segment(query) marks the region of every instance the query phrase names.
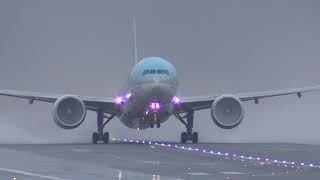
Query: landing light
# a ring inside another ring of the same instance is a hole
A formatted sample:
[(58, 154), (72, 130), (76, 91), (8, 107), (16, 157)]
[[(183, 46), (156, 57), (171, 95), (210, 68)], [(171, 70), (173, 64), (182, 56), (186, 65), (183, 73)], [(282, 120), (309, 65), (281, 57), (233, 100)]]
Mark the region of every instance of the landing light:
[(125, 95), (126, 99), (130, 99), (132, 97), (132, 93), (128, 93)]
[(172, 103), (175, 104), (180, 104), (181, 102), (180, 98), (176, 96), (175, 95), (172, 99)]
[(122, 104), (124, 102), (122, 97), (118, 96), (115, 98), (115, 103), (118, 105)]
[[(320, 165), (311, 163), (306, 163), (302, 162), (298, 164), (300, 164), (300, 166), (294, 166), (299, 163), (291, 161), (284, 161), (269, 159), (268, 158), (264, 159), (263, 159), (260, 157), (246, 156), (233, 154), (232, 156), (234, 157), (233, 160), (239, 159), (243, 162), (250, 160), (249, 162), (251, 162), (253, 160), (258, 160), (258, 163), (261, 165), (267, 164), (265, 163), (268, 162), (274, 163), (279, 166), (284, 165), (284, 167), (288, 167), (297, 168), (298, 171), (300, 169), (304, 167), (300, 167), (302, 166), (312, 168), (320, 168)], [(168, 143), (146, 141), (142, 141), (142, 144), (143, 143), (147, 143), (150, 145), (154, 144), (155, 145), (160, 145), (164, 147), (169, 147), (181, 149), (186, 150), (193, 150), (204, 153), (209, 153), (215, 155), (219, 155), (228, 156), (232, 153), (218, 152), (216, 153), (212, 150), (203, 150), (205, 149), (199, 150), (198, 148), (194, 149), (193, 149), (190, 147), (180, 146)], [(137, 140), (134, 140), (134, 142), (131, 138), (130, 142), (135, 143), (141, 143), (141, 141)], [(125, 142), (129, 140), (125, 139), (123, 141)], [(153, 148), (155, 147), (151, 146), (149, 147)], [(275, 175), (275, 173), (272, 173), (272, 175)], [(118, 140), (121, 141), (121, 139)], [(290, 167), (289, 165), (290, 163)]]
[(158, 102), (151, 102), (149, 106), (151, 110), (156, 111), (160, 110), (160, 103)]

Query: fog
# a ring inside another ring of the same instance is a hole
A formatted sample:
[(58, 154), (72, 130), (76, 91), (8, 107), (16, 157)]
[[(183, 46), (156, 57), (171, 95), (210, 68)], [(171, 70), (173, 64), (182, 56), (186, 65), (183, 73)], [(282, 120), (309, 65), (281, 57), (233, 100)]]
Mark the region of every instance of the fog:
[[(320, 2), (305, 0), (235, 1), (215, 0), (189, 1), (183, 0), (141, 1), (85, 1), (1, 0), (0, 8), (0, 89), (8, 89), (67, 94), (68, 93), (91, 96), (113, 97), (126, 81), (129, 72), (134, 62), (133, 52), (132, 19), (136, 16), (138, 45), (138, 57), (159, 56), (167, 59), (176, 66), (180, 81), (179, 93), (186, 97), (213, 94), (249, 92), (309, 86), (320, 84)], [(320, 143), (320, 121), (319, 117), (320, 101), (320, 91), (303, 95), (299, 100), (296, 95), (262, 100), (258, 106), (251, 102), (245, 102), (245, 118), (240, 126), (232, 130), (221, 130), (211, 120), (209, 110), (195, 112), (194, 130), (199, 132), (199, 141), (204, 142), (269, 142)], [(31, 106), (24, 100), (7, 97), (0, 97), (0, 143), (46, 143), (91, 142), (91, 132), (96, 131), (96, 114), (88, 111), (86, 121), (76, 130), (64, 130), (57, 127), (52, 119), (52, 104), (36, 102)], [(185, 130), (181, 123), (172, 117), (158, 129), (151, 129), (140, 131), (129, 129), (121, 124), (118, 119), (114, 119), (107, 127), (111, 137), (119, 138), (130, 137), (134, 138), (179, 141), (181, 132)]]

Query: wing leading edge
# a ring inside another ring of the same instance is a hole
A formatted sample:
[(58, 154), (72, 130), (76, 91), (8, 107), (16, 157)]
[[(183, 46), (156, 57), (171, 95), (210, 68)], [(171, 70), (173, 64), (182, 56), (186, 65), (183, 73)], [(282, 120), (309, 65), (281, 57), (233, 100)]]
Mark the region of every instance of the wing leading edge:
[[(0, 95), (5, 96), (20, 98), (29, 100), (30, 105), (31, 104), (35, 101), (39, 101), (44, 102), (53, 103), (58, 99), (64, 95), (54, 94), (49, 94), (34, 92), (21, 91), (9, 90), (0, 90)], [(83, 100), (86, 106), (86, 109), (94, 111), (102, 110), (105, 112), (111, 113), (113, 114), (118, 113), (121, 111), (120, 110), (117, 106), (116, 107), (112, 98), (91, 97), (81, 97), (83, 96), (79, 97)]]
[[(242, 101), (249, 101), (253, 100), (256, 104), (259, 103), (259, 100), (262, 99), (280, 96), (296, 94), (300, 98), (302, 94), (307, 92), (318, 91), (320, 90), (320, 86), (315, 86), (311, 87), (290, 89), (284, 89), (272, 91), (245, 93), (234, 94), (234, 96), (238, 98)], [(20, 98), (29, 100), (30, 105), (35, 101), (54, 103), (58, 99), (64, 95), (58, 94), (47, 94), (43, 93), (22, 91), (8, 90), (0, 90), (0, 95), (5, 96)], [(180, 106), (176, 107), (174, 113), (181, 113), (191, 111), (196, 111), (210, 108), (213, 102), (216, 98), (221, 95), (211, 95), (213, 96), (208, 96), (188, 98), (184, 99)], [(81, 97), (84, 102), (86, 106), (86, 109), (94, 111), (102, 110), (109, 113), (116, 114), (120, 112), (120, 107), (115, 106), (114, 102), (112, 98), (90, 97)]]
[[(302, 96), (302, 93), (310, 92), (314, 91), (318, 91), (320, 90), (320, 86), (315, 86), (311, 87), (300, 88), (290, 89), (285, 89), (270, 91), (258, 92), (233, 94), (234, 96), (238, 98), (242, 101), (249, 101), (253, 100), (256, 104), (258, 104), (260, 99), (262, 99), (280, 96), (296, 94), (299, 98)], [(180, 106), (176, 108), (175, 113), (183, 113), (189, 111), (195, 111), (205, 109), (209, 109), (216, 98), (220, 96), (221, 95), (214, 95), (210, 96), (205, 96), (201, 97), (187, 98), (182, 102)]]

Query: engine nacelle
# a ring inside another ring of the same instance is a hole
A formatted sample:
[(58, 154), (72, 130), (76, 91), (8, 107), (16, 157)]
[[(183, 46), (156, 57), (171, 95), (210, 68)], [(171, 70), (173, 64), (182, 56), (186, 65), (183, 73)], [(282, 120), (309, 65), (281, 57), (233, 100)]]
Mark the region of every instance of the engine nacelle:
[(232, 95), (223, 95), (219, 97), (212, 103), (211, 110), (211, 117), (215, 124), (221, 128), (226, 129), (231, 129), (238, 126), (241, 122), (244, 116), (244, 111), (242, 103), (240, 99)]
[(64, 129), (73, 129), (77, 127), (82, 124), (85, 118), (86, 114), (86, 110), (84, 102), (77, 96), (73, 95), (65, 95), (60, 98), (54, 103), (53, 116), (55, 123), (60, 127)]

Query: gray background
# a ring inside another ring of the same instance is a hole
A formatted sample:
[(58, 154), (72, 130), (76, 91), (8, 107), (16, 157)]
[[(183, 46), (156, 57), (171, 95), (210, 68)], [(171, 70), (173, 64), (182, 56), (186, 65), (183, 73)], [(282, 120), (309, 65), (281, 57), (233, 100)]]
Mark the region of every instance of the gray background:
[[(0, 88), (59, 93), (73, 93), (81, 95), (113, 97), (125, 82), (129, 71), (133, 64), (132, 31), (132, 20), (135, 15), (137, 22), (139, 58), (150, 56), (158, 56), (168, 59), (176, 66), (180, 77), (180, 91), (183, 96), (197, 96), (205, 94), (233, 93), (301, 87), (319, 84), (320, 50), (320, 1), (311, 1), (305, 0), (235, 1), (188, 1), (184, 0), (140, 1), (49, 1), (37, 0), (24, 1), (0, 0)], [(196, 113), (195, 128), (200, 134), (200, 141), (207, 142), (285, 142), (320, 143), (319, 119), (320, 92), (305, 94), (301, 100), (293, 96), (263, 100), (258, 106), (250, 102), (245, 104), (245, 119), (238, 128), (231, 130), (221, 130), (213, 124), (208, 110)], [(51, 115), (52, 105), (38, 102), (31, 106), (24, 100), (5, 97), (0, 97), (0, 143), (7, 143), (90, 142), (92, 132), (96, 130), (95, 113), (89, 112), (83, 125), (72, 131), (63, 130), (55, 125)], [(176, 119), (172, 118), (160, 128), (141, 131), (128, 129), (116, 119), (107, 127), (113, 137), (128, 137), (178, 141), (183, 127)]]

